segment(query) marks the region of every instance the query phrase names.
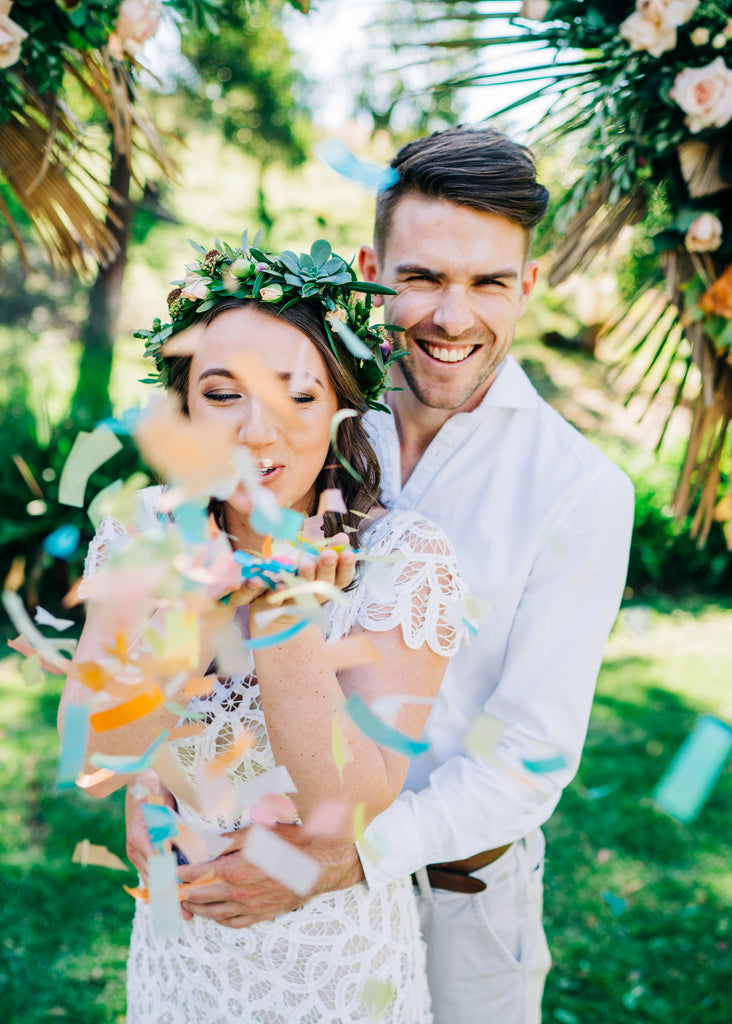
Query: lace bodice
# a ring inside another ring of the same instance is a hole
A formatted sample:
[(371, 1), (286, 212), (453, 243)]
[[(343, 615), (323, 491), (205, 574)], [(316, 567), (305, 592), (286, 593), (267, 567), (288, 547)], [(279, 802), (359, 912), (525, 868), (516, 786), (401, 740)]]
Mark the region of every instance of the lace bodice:
[[(362, 994), (370, 981), (389, 987), (395, 994), (379, 1018), (382, 1024), (430, 1024), (429, 996), (415, 900), (409, 878), (372, 892), (364, 884), (316, 897), (294, 912), (238, 931), (201, 917), (183, 923), (182, 935), (173, 940), (154, 933), (149, 906), (137, 904), (128, 969), (128, 1024), (337, 1024), (374, 1019)], [(463, 604), (467, 594), (451, 546), (441, 530), (416, 513), (392, 511), (374, 522), (361, 538), (367, 557), (357, 585), (345, 595), (346, 603), (328, 605), (327, 643), (342, 640), (357, 624), (375, 633), (401, 627), (405, 642), (413, 650), (425, 643), (434, 651), (449, 657), (465, 633)], [(263, 714), (252, 652), (247, 673), (229, 678), (218, 677), (210, 695), (192, 700), (188, 710), (204, 713), (205, 728), (200, 735), (171, 743), (181, 769), (192, 781), (246, 730), (251, 742), (237, 763), (226, 770), (229, 799), (207, 801), (205, 815), (179, 801), (180, 814), (194, 827), (212, 832), (229, 831), (247, 824), (257, 781), (275, 768)], [(84, 575), (96, 573), (114, 547), (125, 543), (125, 531), (117, 522), (105, 520), (90, 546)], [(154, 512), (158, 489), (147, 489), (141, 498), (146, 516)]]

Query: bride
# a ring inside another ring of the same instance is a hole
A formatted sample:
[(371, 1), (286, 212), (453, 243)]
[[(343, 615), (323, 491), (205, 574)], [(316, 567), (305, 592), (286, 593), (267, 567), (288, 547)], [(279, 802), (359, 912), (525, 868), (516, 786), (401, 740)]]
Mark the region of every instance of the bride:
[[(326, 801), (345, 810), (333, 842), (352, 843), (355, 819), (365, 827), (400, 791), (409, 762), (403, 750), (377, 742), (342, 710), (349, 696), (377, 709), (388, 704), (399, 711), (391, 723), (405, 741), (419, 736), (451, 655), (462, 641), (465, 592), (450, 543), (438, 528), (414, 512), (386, 512), (378, 504), (378, 467), (359, 415), (379, 400), (392, 354), (379, 330), (369, 325), (370, 304), (349, 266), (318, 241), (308, 256), (248, 249), (244, 240), (240, 249), (219, 246), (204, 253), (168, 298), (171, 323), (142, 333), (162, 379), (199, 438), (219, 437), (251, 457), (256, 481), (239, 482), (209, 502), (211, 530), (252, 565), (272, 552), (260, 512), (273, 497), (278, 506), (313, 518), (321, 507), (325, 537), (300, 564), (296, 578), (318, 595), (340, 593), (321, 608), (321, 620), (305, 621), (287, 589), (263, 587), (263, 576), (222, 588), (229, 592), (199, 613), (198, 664), (190, 676), (207, 676), (212, 688), (189, 700), (185, 713), (204, 722), (200, 732), (167, 741), (182, 786), (175, 792), (177, 812), (189, 826), (217, 835), (250, 824), (252, 808), (241, 801), (216, 807), (193, 795), (204, 773), (244, 730), (249, 744), (223, 772), (232, 792), (282, 765), (292, 781), (291, 820), (307, 824)], [(431, 1016), (412, 880), (406, 878), (374, 893), (364, 883), (313, 898), (291, 913), (237, 931), (200, 916), (181, 921), (178, 935), (159, 935), (150, 905), (137, 899), (127, 977), (129, 1024), (315, 1023), (370, 1020), (369, 982), (385, 994), (382, 1020), (394, 1024), (429, 1024)], [(140, 754), (164, 730), (179, 726), (179, 713), (162, 703), (143, 718), (91, 733), (86, 755)], [(89, 586), (122, 549), (132, 550), (144, 533), (106, 518), (91, 545), (84, 575)], [(99, 613), (92, 588), (75, 663), (106, 665), (114, 638), (108, 616)], [(170, 527), (177, 518), (174, 486), (140, 491), (141, 514)], [(78, 671), (67, 679), (59, 713), (61, 731), (69, 704), (114, 707), (114, 695), (92, 695)], [(366, 664), (338, 668), (333, 647), (346, 637), (369, 639), (375, 654)], [(269, 400), (248, 372), (255, 365), (283, 383), (286, 409)], [(238, 629), (240, 668), (223, 670), (220, 641), (232, 624)], [(198, 332), (190, 353), (169, 340), (192, 326)], [(89, 791), (102, 796), (130, 779), (118, 773)], [(374, 566), (357, 570), (345, 529)], [(149, 645), (149, 628), (130, 646), (134, 654)], [(344, 756), (334, 755), (334, 721)], [(280, 601), (280, 617), (272, 624), (273, 600)], [(340, 490), (345, 505), (326, 499)], [(160, 602), (151, 617), (154, 626), (162, 613)]]

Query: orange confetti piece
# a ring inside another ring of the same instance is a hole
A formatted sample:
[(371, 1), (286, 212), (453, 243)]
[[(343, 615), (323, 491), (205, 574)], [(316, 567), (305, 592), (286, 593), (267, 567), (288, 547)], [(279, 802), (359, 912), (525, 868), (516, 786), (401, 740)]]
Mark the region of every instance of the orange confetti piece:
[(72, 857), (72, 862), (79, 863), (84, 867), (89, 865), (105, 867), (115, 870), (126, 871), (130, 870), (129, 866), (104, 846), (92, 844), (89, 840), (85, 839), (76, 844)]
[(155, 687), (152, 692), (142, 693), (130, 700), (90, 716), (90, 724), (95, 731), (100, 732), (128, 724), (150, 713), (163, 704), (165, 699), (159, 687)]
[(301, 425), (299, 416), (283, 382), (265, 362), (261, 355), (253, 350), (244, 350), (232, 360), (232, 371), (245, 384), (247, 391), (256, 396), (266, 408), (290, 430), (300, 431)]
[(211, 777), (216, 777), (224, 773), (231, 765), (236, 763), (250, 747), (252, 743), (252, 738), (249, 732), (243, 731), (241, 735), (229, 746), (222, 751), (214, 760), (210, 765), (208, 770)]
[(123, 889), (131, 896), (135, 899), (139, 899), (146, 903), (149, 903), (149, 892), (147, 888), (133, 887), (129, 887), (123, 884)]
[(200, 735), (204, 730), (205, 726), (203, 723), (185, 725), (172, 730), (168, 737), (169, 741), (188, 738), (194, 736)]
[(207, 695), (211, 693), (216, 681), (216, 675), (209, 675), (209, 676), (193, 678), (186, 681), (181, 691), (181, 695), (185, 698), (190, 700), (195, 697)]
[(114, 772), (108, 769), (101, 769), (91, 774), (82, 774), (77, 777), (76, 781), (76, 785), (83, 789), (87, 789), (114, 776)]
[(361, 635), (351, 635), (335, 643), (326, 645), (325, 654), (326, 660), (333, 672), (365, 664), (372, 664), (382, 662), (382, 656), (368, 637)]
[(262, 554), (264, 558), (273, 558), (273, 550), (272, 545), (273, 539), (271, 535), (266, 535), (263, 540), (262, 545)]

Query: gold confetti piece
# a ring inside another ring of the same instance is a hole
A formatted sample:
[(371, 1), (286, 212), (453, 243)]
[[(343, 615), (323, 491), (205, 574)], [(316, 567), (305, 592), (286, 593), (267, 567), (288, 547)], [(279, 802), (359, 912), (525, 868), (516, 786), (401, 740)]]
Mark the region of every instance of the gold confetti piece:
[(464, 749), (488, 758), (492, 755), (505, 730), (505, 726), (503, 722), (489, 715), (481, 714), (476, 717), (463, 740)]
[(88, 479), (96, 469), (107, 461), (122, 448), (122, 444), (114, 433), (108, 426), (101, 424), (92, 432), (81, 431), (77, 436), (64, 465), (59, 482), (58, 501), (62, 504), (82, 508), (84, 504), (84, 497)]
[(355, 759), (347, 739), (343, 735), (340, 724), (338, 711), (333, 714), (332, 731), (332, 754), (339, 776), (341, 783), (343, 780), (343, 769), (344, 765), (350, 763)]
[(353, 829), (353, 841), (357, 843), (362, 839), (365, 829), (365, 803), (359, 802), (353, 811), (352, 817)]
[(188, 738), (202, 734), (205, 728), (205, 723), (192, 724), (184, 725), (172, 730), (168, 737), (169, 741)]
[(20, 672), (27, 686), (32, 686), (44, 681), (44, 676), (42, 664), (40, 656), (35, 653), (22, 662), (20, 666)]
[(97, 733), (126, 725), (143, 717), (159, 707), (164, 703), (164, 696), (159, 687), (154, 687), (152, 691), (139, 694), (130, 700), (103, 711), (97, 712), (90, 717), (90, 724)]
[(25, 577), (25, 560), (22, 556), (18, 556), (13, 561), (4, 583), (4, 589), (15, 593), (23, 584)]
[(84, 867), (91, 865), (105, 867), (126, 872), (131, 869), (120, 858), (103, 846), (92, 844), (86, 839), (77, 843), (72, 856), (72, 862), (79, 863)]
[(376, 1019), (383, 1014), (394, 997), (395, 992), (392, 986), (387, 983), (378, 981), (376, 978), (369, 978), (364, 984), (361, 990), (360, 995), (361, 1000), (368, 1005), (370, 1014), (372, 1019)]
[(337, 671), (361, 665), (382, 662), (382, 657), (370, 639), (363, 635), (353, 635), (331, 644), (326, 644), (325, 657), (328, 664), (333, 671)]

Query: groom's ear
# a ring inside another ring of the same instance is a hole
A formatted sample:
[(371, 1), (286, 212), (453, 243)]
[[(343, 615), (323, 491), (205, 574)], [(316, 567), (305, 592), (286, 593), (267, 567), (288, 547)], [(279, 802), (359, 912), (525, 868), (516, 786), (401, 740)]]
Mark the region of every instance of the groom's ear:
[[(373, 282), (378, 280), (378, 267), (376, 254), (372, 247), (364, 244), (360, 249), (358, 258), (359, 266), (363, 280)], [(372, 303), (375, 307), (383, 305), (383, 297), (379, 295), (372, 295)]]

